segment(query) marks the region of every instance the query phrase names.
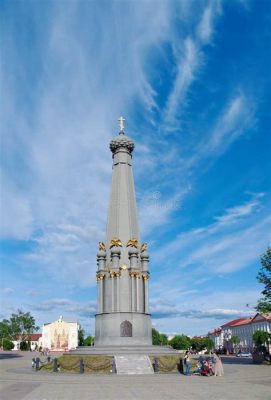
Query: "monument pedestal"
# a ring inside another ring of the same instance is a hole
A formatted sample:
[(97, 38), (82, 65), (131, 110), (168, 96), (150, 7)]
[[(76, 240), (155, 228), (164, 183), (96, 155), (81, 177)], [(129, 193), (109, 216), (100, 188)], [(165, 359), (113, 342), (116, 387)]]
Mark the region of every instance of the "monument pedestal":
[(151, 346), (152, 342), (152, 332), (151, 319), (150, 314), (130, 312), (116, 312), (112, 313), (104, 313), (96, 315), (95, 334), (95, 347), (104, 346)]

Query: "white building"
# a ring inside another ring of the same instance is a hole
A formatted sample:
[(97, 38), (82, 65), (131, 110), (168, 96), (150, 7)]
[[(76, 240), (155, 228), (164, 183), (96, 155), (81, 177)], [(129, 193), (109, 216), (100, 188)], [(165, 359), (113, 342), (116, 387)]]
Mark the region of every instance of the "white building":
[(214, 342), (214, 348), (217, 350), (222, 350), (224, 345), (223, 338), (223, 332), (221, 328), (217, 328), (213, 330), (215, 331), (209, 332), (207, 336)]
[[(213, 340), (215, 349), (220, 349), (224, 348), (229, 352), (234, 352), (234, 346), (230, 340), (233, 336), (237, 336), (240, 340), (240, 343), (236, 347), (242, 351), (247, 351), (252, 352), (254, 347), (253, 339), (253, 335), (255, 331), (260, 330), (271, 333), (271, 313), (263, 314), (258, 313), (253, 317), (245, 318), (241, 318), (230, 321), (224, 324), (220, 327), (209, 333), (208, 336)], [(270, 343), (265, 343), (266, 347), (270, 346), (269, 347), (269, 353), (271, 350)]]
[[(31, 351), (33, 351), (42, 347), (42, 334), (40, 333), (33, 333), (35, 334), (30, 334), (25, 337), (24, 340), (25, 341), (30, 342), (30, 347)], [(14, 345), (13, 351), (17, 351), (20, 350), (20, 343), (23, 341), (18, 339), (18, 340), (11, 341)]]
[(76, 322), (65, 322), (61, 316), (58, 320), (52, 323), (47, 323), (43, 325), (42, 334), (42, 341), (44, 349), (48, 349), (54, 351), (66, 351), (77, 348), (78, 344), (78, 336), (79, 324)]
[(231, 342), (231, 337), (236, 336), (240, 339), (240, 343), (238, 345), (238, 349), (245, 351), (251, 351), (253, 347), (252, 339), (252, 335), (249, 328), (251, 323), (252, 317), (248, 318), (241, 318), (230, 321), (226, 323), (221, 326), (222, 330), (223, 340), (223, 346), (227, 351), (231, 353), (235, 351), (235, 346)]

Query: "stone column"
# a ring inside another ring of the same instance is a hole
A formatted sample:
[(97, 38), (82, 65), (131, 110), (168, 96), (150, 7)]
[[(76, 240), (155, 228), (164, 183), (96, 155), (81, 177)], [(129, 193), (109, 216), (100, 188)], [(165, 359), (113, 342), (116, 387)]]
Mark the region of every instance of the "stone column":
[(120, 263), (120, 257), (121, 251), (119, 247), (114, 246), (114, 247), (111, 248), (111, 257), (112, 265), (112, 269), (119, 269)]
[(104, 309), (104, 305), (103, 296), (104, 296), (103, 291), (103, 282), (105, 274), (104, 274), (106, 263), (106, 253), (104, 250), (100, 250), (97, 254), (97, 264), (98, 268), (97, 275), (97, 283), (98, 299), (97, 312), (99, 313), (103, 313)]
[(135, 296), (134, 283), (134, 274), (132, 273), (130, 273), (131, 285), (131, 310), (132, 312), (135, 311), (135, 307), (134, 300)]
[(115, 310), (114, 304), (115, 300), (114, 285), (114, 272), (110, 272), (111, 284), (111, 311), (114, 312)]
[(97, 311), (98, 313), (102, 313), (104, 308), (103, 299), (103, 284), (104, 274), (100, 272), (100, 273), (97, 274), (97, 280), (98, 298), (98, 302)]
[(140, 277), (138, 273), (135, 278), (136, 280), (136, 311), (139, 312), (139, 279)]
[[(118, 291), (116, 292), (115, 284), (115, 280), (117, 276), (117, 272), (115, 271), (119, 271), (120, 263), (121, 250), (120, 247), (114, 246), (111, 249), (111, 262), (112, 270), (110, 271), (111, 287), (111, 311), (113, 312), (117, 311), (115, 309), (115, 301), (116, 299), (118, 303)], [(117, 296), (117, 299), (114, 298)]]
[(131, 247), (128, 252), (130, 263), (130, 268), (131, 270), (138, 269), (138, 249), (134, 247)]
[(149, 313), (149, 309), (148, 304), (149, 303), (148, 296), (149, 298), (148, 290), (148, 286), (149, 274), (148, 270), (149, 256), (148, 252), (146, 250), (141, 253), (141, 258), (142, 276), (144, 284), (143, 288), (144, 290), (144, 311), (145, 313)]
[(116, 290), (116, 295), (117, 299), (115, 300), (117, 300), (116, 311), (119, 312), (120, 310), (120, 286), (119, 288), (120, 273), (117, 273), (116, 276), (116, 287), (117, 285)]
[(149, 298), (148, 291), (148, 284), (149, 274), (146, 274), (142, 275), (142, 276), (144, 284), (144, 311), (145, 313), (149, 313), (148, 302), (148, 296)]
[(130, 271), (131, 285), (131, 309), (132, 313), (134, 311), (139, 312), (138, 285), (137, 277), (138, 273), (138, 249), (135, 247), (130, 247), (128, 253), (128, 255), (130, 263), (130, 267), (131, 273)]

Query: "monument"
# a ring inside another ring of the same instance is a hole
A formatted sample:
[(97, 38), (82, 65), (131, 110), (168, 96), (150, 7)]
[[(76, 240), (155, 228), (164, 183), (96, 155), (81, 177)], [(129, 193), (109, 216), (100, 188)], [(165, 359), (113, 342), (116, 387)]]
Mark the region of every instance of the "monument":
[(120, 129), (119, 133), (110, 143), (110, 148), (113, 160), (112, 183), (109, 207), (105, 242), (100, 242), (97, 257), (97, 312), (95, 322), (95, 347), (104, 346), (148, 346), (152, 344), (152, 332), (151, 317), (148, 304), (149, 257), (146, 243), (141, 243), (139, 231), (134, 182), (132, 168), (132, 155), (134, 148), (134, 142), (124, 133), (124, 118), (119, 117)]
[(93, 347), (80, 346), (72, 353), (78, 355), (110, 355), (114, 357), (114, 370), (119, 374), (153, 374), (154, 370), (149, 355), (167, 355), (176, 354), (175, 350), (168, 346), (152, 346), (152, 327), (148, 304), (149, 260), (146, 243), (141, 243), (139, 232), (135, 192), (132, 168), (132, 155), (134, 148), (134, 142), (124, 133), (124, 118), (120, 117), (120, 133), (110, 143), (113, 161), (112, 176), (112, 183), (107, 222), (106, 237), (104, 242), (99, 242), (99, 249), (97, 255), (97, 312), (95, 318), (95, 342)]

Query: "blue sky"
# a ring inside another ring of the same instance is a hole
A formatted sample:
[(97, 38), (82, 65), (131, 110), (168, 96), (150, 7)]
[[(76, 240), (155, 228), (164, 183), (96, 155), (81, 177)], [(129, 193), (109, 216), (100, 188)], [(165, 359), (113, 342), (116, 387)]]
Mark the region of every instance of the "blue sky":
[(260, 256), (270, 244), (270, 26), (271, 8), (268, 0), (194, 1), (49, 1), (3, 1), (1, 8), (1, 89), (2, 95), (1, 118), (1, 318), (7, 317), (19, 308), (32, 313), (40, 326), (63, 315), (65, 320), (78, 320), (88, 333), (93, 333), (96, 302), (96, 261), (97, 243), (104, 238), (111, 179), (111, 155), (107, 144), (118, 132), (117, 119), (122, 114), (126, 119), (126, 132), (136, 143), (133, 162), (142, 240), (148, 241), (151, 258), (150, 302), (154, 326), (163, 333), (202, 334), (230, 319), (253, 313), (253, 307), (260, 296), (261, 287), (256, 281)]

